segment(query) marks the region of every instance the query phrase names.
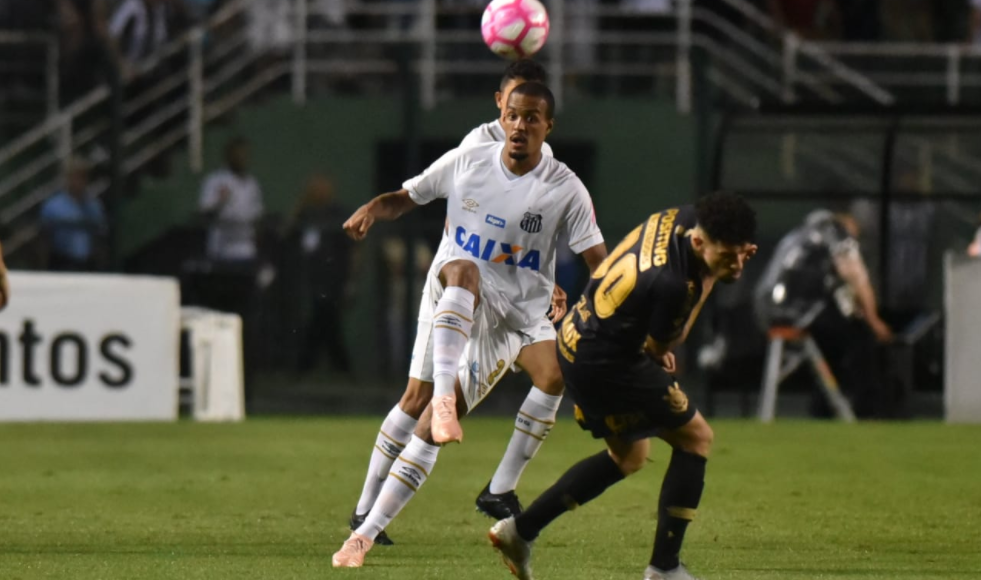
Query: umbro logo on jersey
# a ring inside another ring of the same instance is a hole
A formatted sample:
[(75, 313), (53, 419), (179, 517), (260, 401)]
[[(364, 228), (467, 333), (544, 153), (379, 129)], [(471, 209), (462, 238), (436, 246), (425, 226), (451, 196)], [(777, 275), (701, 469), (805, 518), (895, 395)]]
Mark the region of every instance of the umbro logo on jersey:
[(487, 223), (496, 227), (503, 228), (506, 226), (506, 220), (502, 218), (488, 214), (485, 221)]
[(463, 204), (462, 210), (472, 213), (477, 213), (475, 208), (479, 207), (479, 203), (471, 198), (463, 199)]
[(529, 212), (526, 212), (520, 224), (521, 229), (530, 233), (537, 233), (541, 231), (542, 227), (542, 214), (533, 214)]
[(475, 258), (494, 263), (501, 263), (529, 269), (539, 272), (540, 266), (540, 252), (536, 250), (521, 251), (525, 249), (520, 246), (488, 238), (484, 241), (479, 234), (473, 233), (468, 234), (464, 227), (456, 227), (455, 241), (464, 251), (469, 253)]

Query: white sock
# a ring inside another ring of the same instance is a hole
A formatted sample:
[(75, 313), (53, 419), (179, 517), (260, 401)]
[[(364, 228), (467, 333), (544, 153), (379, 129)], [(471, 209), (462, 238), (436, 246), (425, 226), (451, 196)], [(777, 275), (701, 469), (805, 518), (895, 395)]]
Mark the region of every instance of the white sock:
[(430, 445), (418, 437), (413, 435), (411, 440), (394, 463), (375, 504), (365, 521), (355, 532), (372, 540), (383, 530), (384, 530), (405, 506), (429, 476), (436, 461), (440, 446)]
[(521, 407), (516, 418), (515, 429), (506, 451), (490, 483), (490, 492), (496, 494), (504, 493), (515, 490), (522, 473), (541, 446), (554, 424), (557, 411), (562, 399), (561, 395), (556, 396), (550, 395), (533, 386)]
[(368, 513), (373, 506), (392, 465), (409, 441), (416, 426), (417, 420), (404, 412), (397, 404), (389, 413), (382, 424), (373, 449), (361, 497), (357, 505), (356, 514), (363, 515)]
[(434, 397), (454, 395), (460, 358), (470, 337), (473, 321), (475, 297), (471, 292), (461, 287), (450, 286), (446, 288), (436, 307), (433, 322), (433, 359)]

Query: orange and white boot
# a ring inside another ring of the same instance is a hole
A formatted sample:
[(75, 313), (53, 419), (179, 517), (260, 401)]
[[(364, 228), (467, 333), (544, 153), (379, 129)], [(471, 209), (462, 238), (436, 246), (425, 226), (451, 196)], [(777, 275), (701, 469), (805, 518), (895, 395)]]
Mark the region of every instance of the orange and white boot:
[(353, 568), (358, 568), (363, 566), (366, 553), (370, 550), (374, 542), (362, 535), (352, 532), (351, 536), (345, 541), (340, 550), (333, 555), (332, 560), (333, 567), (338, 568), (344, 567)]
[(431, 403), (433, 410), (431, 429), (433, 441), (438, 444), (443, 444), (453, 442), (462, 442), (463, 432), (457, 415), (455, 395), (434, 396)]

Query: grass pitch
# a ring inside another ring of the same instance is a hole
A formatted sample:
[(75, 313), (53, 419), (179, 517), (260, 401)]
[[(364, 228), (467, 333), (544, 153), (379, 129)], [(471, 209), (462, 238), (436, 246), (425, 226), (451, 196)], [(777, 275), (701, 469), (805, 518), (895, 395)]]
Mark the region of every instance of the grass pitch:
[[(399, 545), (374, 548), (362, 570), (332, 570), (329, 557), (347, 536), (345, 522), (358, 495), (379, 419), (326, 419), (252, 420), (240, 425), (165, 424), (154, 425), (0, 425), (0, 579), (318, 579), (506, 579), (510, 577), (485, 540), (491, 521), (473, 512), (473, 499), (492, 473), (511, 433), (511, 422), (502, 418), (465, 421), (466, 444), (445, 449), (430, 481), (388, 530)], [(752, 422), (716, 421), (716, 446), (699, 515), (689, 532), (683, 559), (705, 580), (833, 579), (838, 580), (981, 579), (981, 428), (926, 423), (845, 425), (789, 421), (766, 427)], [(590, 504), (558, 520), (537, 542), (535, 570), (541, 580), (640, 579), (649, 555), (657, 493), (670, 450), (658, 442), (650, 466)], [(525, 475), (518, 493), (528, 503), (574, 462), (601, 447), (569, 421), (560, 422)]]

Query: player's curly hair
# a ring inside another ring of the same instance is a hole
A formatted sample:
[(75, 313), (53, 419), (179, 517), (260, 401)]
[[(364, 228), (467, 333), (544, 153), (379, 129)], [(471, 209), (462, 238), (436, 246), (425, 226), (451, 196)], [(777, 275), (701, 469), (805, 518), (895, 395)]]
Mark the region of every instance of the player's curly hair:
[(754, 242), (756, 234), (756, 213), (743, 197), (734, 194), (725, 192), (717, 192), (703, 197), (697, 201), (696, 206), (697, 223), (712, 240), (726, 244), (741, 244)]
[(547, 73), (543, 66), (537, 62), (531, 59), (520, 59), (509, 64), (502, 78), (500, 86), (502, 90), (509, 81), (520, 78), (525, 81), (547, 83)]

